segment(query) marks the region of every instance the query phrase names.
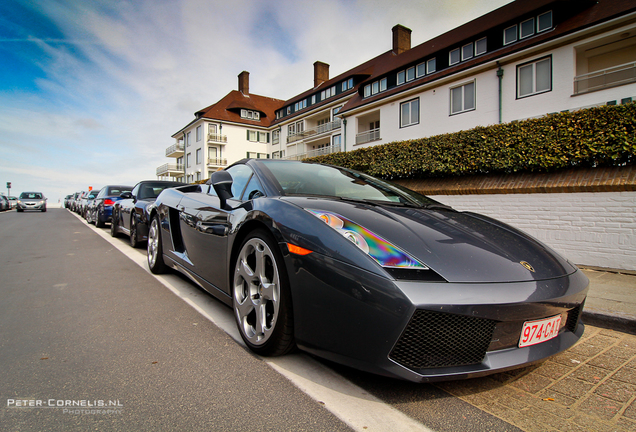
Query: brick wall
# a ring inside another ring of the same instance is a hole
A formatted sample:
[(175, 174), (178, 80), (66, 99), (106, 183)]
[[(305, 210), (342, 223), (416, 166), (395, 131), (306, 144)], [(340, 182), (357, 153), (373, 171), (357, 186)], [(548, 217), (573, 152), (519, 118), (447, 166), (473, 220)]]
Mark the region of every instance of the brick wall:
[(578, 265), (629, 270), (636, 270), (636, 169), (632, 167), (565, 171), (554, 174), (494, 176), (399, 181), (403, 185), (426, 194), (461, 211), (472, 211), (493, 217), (525, 231), (550, 246)]

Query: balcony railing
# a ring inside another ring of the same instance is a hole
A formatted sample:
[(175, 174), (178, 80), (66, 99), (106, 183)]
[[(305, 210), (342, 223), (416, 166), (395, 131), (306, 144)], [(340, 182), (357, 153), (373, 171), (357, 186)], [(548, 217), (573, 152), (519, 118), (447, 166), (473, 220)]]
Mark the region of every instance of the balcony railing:
[(574, 77), (574, 95), (626, 84), (636, 82), (636, 62), (633, 62), (578, 76)]
[(172, 164), (169, 163), (162, 165), (156, 169), (156, 176), (169, 175), (183, 175), (184, 170), (184, 166), (181, 164)]
[(183, 156), (184, 150), (184, 146), (183, 142), (180, 142), (173, 145), (172, 145), (166, 149), (166, 157), (179, 157)]
[(304, 153), (297, 154), (284, 157), (284, 159), (291, 160), (302, 160), (302, 159), (314, 157), (327, 154), (335, 153), (341, 151), (340, 148), (342, 146), (338, 145), (333, 145), (314, 150), (309, 151)]
[(208, 142), (227, 143), (227, 137), (226, 135), (214, 134), (208, 134)]
[(227, 159), (212, 158), (208, 158), (207, 161), (207, 165), (216, 166), (227, 166)]
[(378, 127), (377, 129), (373, 129), (365, 132), (360, 133), (356, 135), (356, 144), (361, 144), (381, 139), (380, 138), (380, 130)]
[(287, 136), (287, 143), (291, 143), (297, 141), (310, 137), (316, 136), (325, 133), (330, 132), (341, 127), (341, 120), (337, 118), (337, 120), (317, 126), (317, 127), (303, 131), (293, 135)]

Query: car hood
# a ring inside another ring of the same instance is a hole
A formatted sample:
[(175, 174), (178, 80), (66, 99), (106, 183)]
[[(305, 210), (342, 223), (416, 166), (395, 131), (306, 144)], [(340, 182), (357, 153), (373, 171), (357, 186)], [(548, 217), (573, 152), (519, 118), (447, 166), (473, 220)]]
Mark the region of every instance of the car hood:
[(38, 199), (31, 199), (28, 198), (24, 199), (19, 199), (20, 202), (25, 203), (37, 203), (41, 202), (45, 200), (44, 198)]
[(465, 282), (482, 283), (517, 282), (558, 278), (575, 272), (577, 268), (541, 242), (518, 230), (494, 219), (473, 213), (456, 211), (439, 207), (430, 209), (379, 205), (320, 198), (285, 197), (284, 199), (307, 210), (328, 211), (344, 217), (368, 230), (406, 252), (450, 282), (460, 283)]

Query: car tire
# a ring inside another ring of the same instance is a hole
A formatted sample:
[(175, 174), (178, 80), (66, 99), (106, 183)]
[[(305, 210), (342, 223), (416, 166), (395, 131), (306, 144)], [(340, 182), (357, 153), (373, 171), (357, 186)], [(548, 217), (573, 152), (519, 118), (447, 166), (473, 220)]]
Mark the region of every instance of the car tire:
[(148, 234), (147, 253), (147, 259), (150, 271), (154, 274), (162, 274), (166, 272), (167, 268), (163, 259), (163, 255), (161, 233), (161, 227), (159, 218), (156, 214), (152, 219)]
[(96, 211), (95, 214), (95, 226), (98, 228), (102, 228), (106, 225), (105, 224), (100, 218), (99, 211)]
[(257, 354), (267, 356), (278, 356), (290, 352), (295, 346), (293, 331), (293, 314), (290, 290), (282, 255), (271, 235), (265, 230), (259, 229), (250, 233), (242, 242), (234, 264), (234, 270), (232, 278), (234, 315), (241, 337), (249, 348)]
[(140, 242), (138, 240), (137, 220), (134, 214), (131, 218), (130, 225), (130, 244), (133, 248), (137, 248), (140, 246)]
[(46, 212), (47, 211), (46, 207), (41, 210), (42, 212)]
[(111, 236), (114, 237), (118, 237), (118, 226), (116, 220), (116, 215), (113, 211), (113, 215), (111, 223)]
[(18, 208), (17, 211), (18, 212), (23, 212), (23, 209)]

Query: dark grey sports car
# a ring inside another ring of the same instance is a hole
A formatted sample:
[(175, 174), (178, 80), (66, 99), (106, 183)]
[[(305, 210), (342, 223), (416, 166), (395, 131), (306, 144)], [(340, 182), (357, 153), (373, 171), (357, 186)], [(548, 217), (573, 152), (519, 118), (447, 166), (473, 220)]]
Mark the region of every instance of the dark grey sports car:
[(232, 308), (242, 337), (249, 348), (261, 355), (282, 355), (297, 346), (310, 353), (367, 371), (419, 382), (474, 377), (535, 363), (573, 346), (585, 329), (579, 319), (587, 293), (588, 280), (575, 266), (530, 236), (493, 219), (469, 212), (460, 212), (414, 192), (355, 171), (325, 165), (276, 160), (244, 160), (214, 174), (207, 185), (193, 185), (164, 190), (149, 210), (148, 262), (152, 273), (162, 273), (168, 266), (182, 272)]

